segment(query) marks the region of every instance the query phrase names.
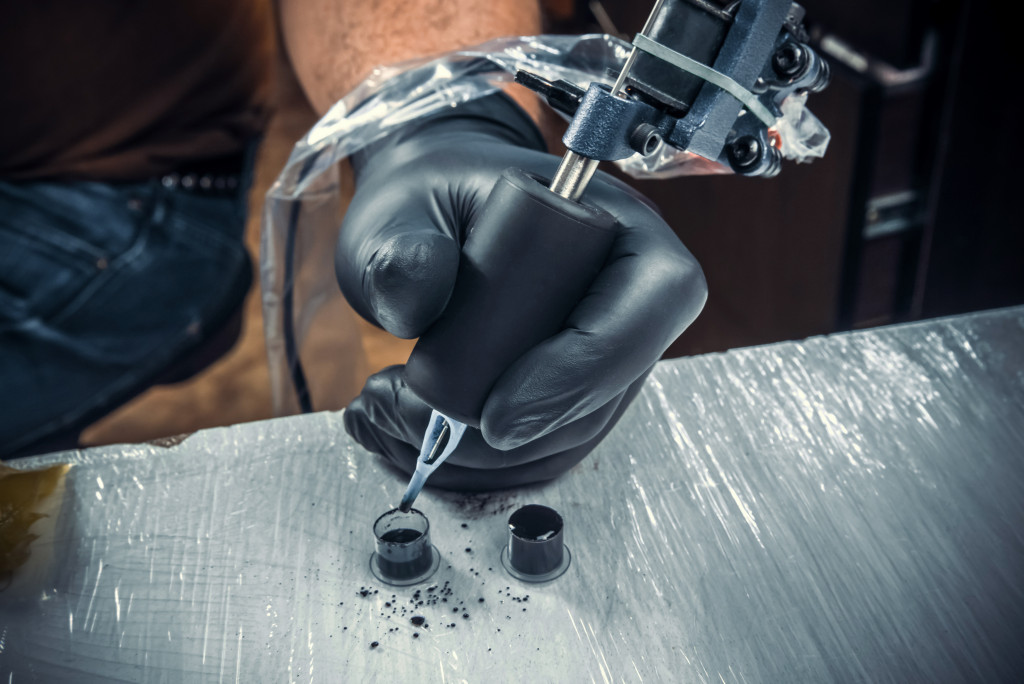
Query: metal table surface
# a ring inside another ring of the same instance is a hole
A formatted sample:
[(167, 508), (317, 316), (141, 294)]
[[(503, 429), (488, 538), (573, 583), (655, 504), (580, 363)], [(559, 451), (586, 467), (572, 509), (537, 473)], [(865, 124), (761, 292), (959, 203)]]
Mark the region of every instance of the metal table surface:
[[(682, 681), (686, 682), (1009, 681), (1019, 677), (1024, 659), (1024, 541), (1024, 307), (663, 362), (618, 427), (586, 461), (553, 483), (499, 494), (473, 496), (427, 491), (417, 504), (429, 517), (442, 564), (429, 584), (397, 589), (381, 584), (368, 571), (372, 520), (396, 503), (405, 483), (347, 438), (338, 413), (319, 413), (204, 431), (173, 447), (121, 446), (51, 455), (14, 463), (20, 469), (71, 461), (51, 533), (36, 541), (34, 570), (0, 595), (0, 681), (29, 681)], [(509, 512), (530, 502), (548, 504), (563, 513), (572, 562), (566, 575), (548, 584), (529, 585), (510, 578), (498, 562)], [(426, 629), (410, 624), (412, 614), (426, 617)]]

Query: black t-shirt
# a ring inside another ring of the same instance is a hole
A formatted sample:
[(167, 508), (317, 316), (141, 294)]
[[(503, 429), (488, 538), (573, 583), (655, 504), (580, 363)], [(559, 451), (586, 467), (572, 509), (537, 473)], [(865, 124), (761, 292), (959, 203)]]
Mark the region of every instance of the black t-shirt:
[(0, 32), (0, 179), (73, 178), (107, 180), (138, 180), (240, 152), (247, 140), (260, 131), (266, 120), (274, 46), (273, 15), (269, 0), (178, 0), (174, 2), (127, 0), (33, 0), (5, 5)]

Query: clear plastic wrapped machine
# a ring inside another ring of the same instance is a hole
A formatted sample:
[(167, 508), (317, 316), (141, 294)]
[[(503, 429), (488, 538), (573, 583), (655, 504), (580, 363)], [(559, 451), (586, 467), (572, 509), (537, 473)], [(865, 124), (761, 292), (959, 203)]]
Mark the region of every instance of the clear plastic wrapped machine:
[[(270, 360), (275, 413), (282, 415), (310, 408), (339, 408), (345, 403), (338, 389), (350, 387), (350, 363), (323, 363), (305, 373), (301, 359), (330, 355), (332, 340), (353, 335), (353, 314), (343, 307), (335, 279), (332, 254), (343, 215), (343, 182), (337, 165), (346, 157), (404, 125), (454, 105), (490, 94), (512, 82), (517, 70), (524, 69), (549, 80), (563, 79), (585, 87), (592, 82), (611, 84), (629, 52), (631, 45), (608, 35), (563, 36), (546, 35), (500, 39), (435, 58), (379, 68), (337, 104), (297, 143), (288, 163), (269, 192), (265, 206), (261, 256), (261, 278), (266, 339)], [(802, 162), (823, 155), (829, 139), (828, 131), (805, 106), (805, 95), (787, 98), (775, 128), (784, 157)], [(637, 154), (616, 164), (633, 177), (652, 178), (731, 172), (727, 167), (664, 145), (647, 158)], [(308, 387), (308, 395), (299, 397), (295, 387)], [(308, 353), (318, 347), (327, 351), (320, 354)]]

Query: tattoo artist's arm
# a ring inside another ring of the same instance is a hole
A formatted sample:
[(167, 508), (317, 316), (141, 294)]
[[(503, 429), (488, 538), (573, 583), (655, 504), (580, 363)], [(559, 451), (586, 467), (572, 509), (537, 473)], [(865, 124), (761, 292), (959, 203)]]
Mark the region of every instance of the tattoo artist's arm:
[[(540, 10), (532, 0), (278, 0), (285, 47), (308, 99), (318, 114), (322, 114), (360, 82), (376, 66), (432, 55), (475, 44), (500, 36), (536, 34), (540, 32)], [(536, 118), (540, 104), (524, 89), (518, 88), (508, 92)]]

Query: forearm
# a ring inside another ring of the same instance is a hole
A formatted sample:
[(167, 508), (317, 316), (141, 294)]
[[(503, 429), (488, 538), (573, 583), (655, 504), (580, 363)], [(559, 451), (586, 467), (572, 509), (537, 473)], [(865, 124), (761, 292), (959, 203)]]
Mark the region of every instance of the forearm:
[[(540, 32), (540, 12), (534, 0), (310, 0), (280, 0), (280, 14), (285, 45), (302, 87), (315, 110), (321, 114), (354, 87), (376, 66), (432, 55), (506, 35), (532, 35)], [(533, 99), (516, 97), (534, 116), (538, 112)]]

